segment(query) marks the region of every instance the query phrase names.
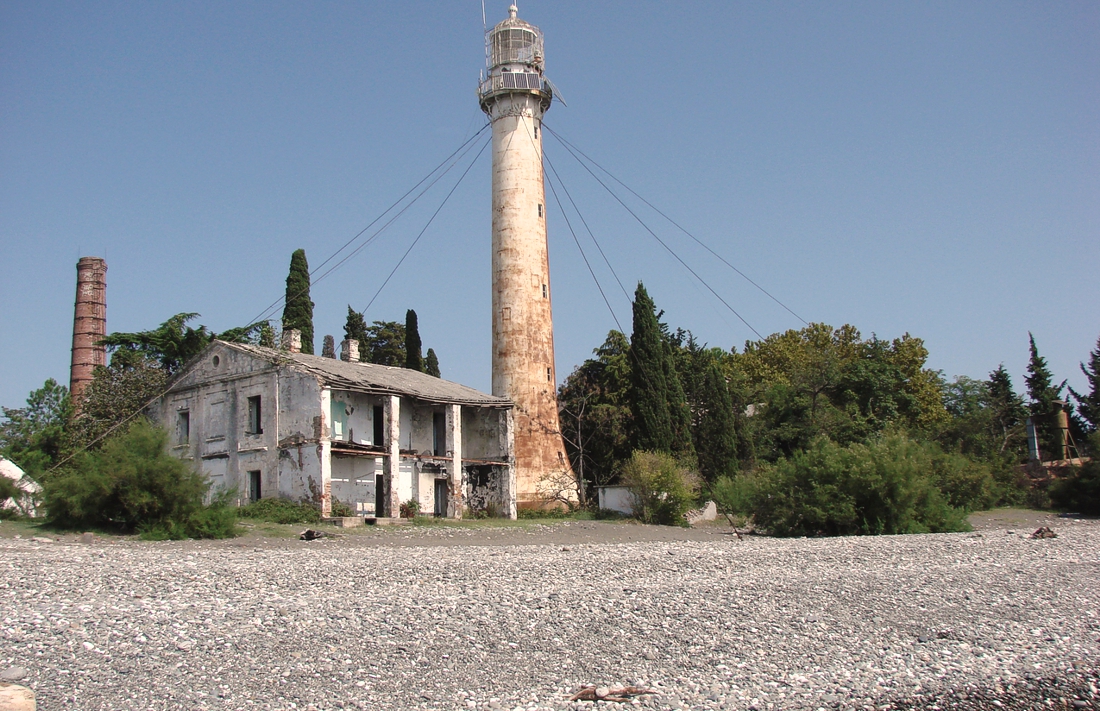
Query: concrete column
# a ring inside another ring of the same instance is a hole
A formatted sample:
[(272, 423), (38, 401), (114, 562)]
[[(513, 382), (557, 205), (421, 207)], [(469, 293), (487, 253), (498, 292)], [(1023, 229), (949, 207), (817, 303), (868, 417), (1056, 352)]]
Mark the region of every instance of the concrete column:
[(464, 511), (465, 475), (462, 465), (462, 440), (461, 405), (449, 405), (446, 410), (446, 449), (450, 459), (447, 465), (448, 473), (448, 500), (447, 517), (461, 519)]
[(331, 442), (330, 438), (331, 428), (331, 390), (326, 388), (321, 390), (321, 408), (319, 440), (317, 449), (320, 466), (321, 506), (322, 516), (330, 516), (332, 508), (331, 491)]
[(398, 517), (400, 510), (400, 493), (399, 489), (400, 475), (400, 398), (396, 396), (388, 396), (384, 402), (385, 432), (386, 448), (388, 455), (386, 459), (384, 474), (386, 482), (386, 508), (385, 515), (389, 517)]
[(507, 518), (517, 520), (517, 508), (518, 490), (515, 448), (514, 416), (512, 409), (501, 409), (499, 416), (499, 438), (502, 458), (507, 462), (507, 471), (505, 475), (504, 499)]

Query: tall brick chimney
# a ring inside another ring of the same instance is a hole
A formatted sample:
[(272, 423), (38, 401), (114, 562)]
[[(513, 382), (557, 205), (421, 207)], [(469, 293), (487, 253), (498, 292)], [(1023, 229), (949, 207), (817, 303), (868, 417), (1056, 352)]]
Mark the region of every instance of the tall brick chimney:
[(84, 391), (92, 380), (95, 366), (106, 365), (106, 348), (98, 343), (106, 334), (106, 276), (107, 266), (104, 259), (96, 257), (81, 257), (77, 264), (77, 281), (71, 358), (70, 391), (74, 404), (78, 407)]

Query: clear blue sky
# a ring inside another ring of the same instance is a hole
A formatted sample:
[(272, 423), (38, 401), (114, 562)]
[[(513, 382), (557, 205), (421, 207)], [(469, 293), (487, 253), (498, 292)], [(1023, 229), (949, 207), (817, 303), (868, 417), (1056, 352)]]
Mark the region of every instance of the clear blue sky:
[[(944, 374), (983, 377), (1003, 361), (1021, 390), (1030, 329), (1058, 379), (1083, 384), (1078, 369), (1100, 334), (1100, 3), (1090, 2), (861, 3), (597, 2), (520, 2), (520, 16), (543, 27), (548, 74), (569, 104), (553, 106), (546, 121), (809, 321), (856, 325), (866, 335), (923, 337)], [(474, 92), (483, 57), (481, 8), (478, 2), (265, 2), (225, 3), (0, 2), (0, 405), (17, 406), (49, 376), (67, 383), (76, 259), (85, 254), (108, 258), (109, 330), (149, 329), (179, 311), (194, 311), (215, 331), (246, 323), (282, 294), (291, 251), (302, 246), (314, 266), (355, 234), (484, 123)], [(490, 384), (490, 175), (484, 154), (367, 314), (369, 320), (402, 320), (406, 307), (418, 310), (424, 344), (438, 351), (444, 376), (485, 390)], [(641, 278), (672, 326), (689, 329), (710, 345), (741, 347), (753, 334), (677, 264), (547, 135), (546, 150), (628, 290)], [(558, 375), (562, 379), (615, 327), (552, 199), (548, 198)], [(371, 246), (313, 289), (317, 332), (341, 337), (347, 305), (362, 309), (450, 188), (452, 173)], [(798, 321), (648, 212), (642, 217), (762, 334), (802, 326)], [(593, 264), (620, 321), (629, 329), (629, 305), (597, 255)], [(507, 2), (487, 2), (489, 25), (505, 17)]]

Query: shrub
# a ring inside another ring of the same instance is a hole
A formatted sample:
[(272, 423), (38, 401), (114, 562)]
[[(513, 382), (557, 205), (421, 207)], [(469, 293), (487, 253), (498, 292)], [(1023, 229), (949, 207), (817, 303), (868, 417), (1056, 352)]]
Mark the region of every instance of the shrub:
[(400, 517), (410, 519), (415, 517), (419, 513), (420, 507), (419, 502), (415, 500), (409, 500), (399, 505), (399, 513)]
[(355, 512), (351, 505), (340, 500), (334, 497), (331, 502), (330, 512), (330, 516), (335, 517), (350, 517), (355, 516)]
[(303, 523), (318, 523), (322, 520), (319, 508), (307, 503), (298, 503), (282, 498), (265, 498), (248, 504), (239, 508), (237, 512), (238, 517), (280, 524)]
[[(935, 445), (915, 442), (900, 434), (891, 434), (867, 445), (857, 444), (843, 447), (823, 438), (816, 439), (810, 448), (761, 469), (751, 496), (755, 523), (780, 536), (878, 534), (887, 534), (968, 530), (965, 504), (972, 502), (985, 490), (985, 486), (974, 482), (982, 477), (967, 465), (949, 458)], [(947, 494), (939, 488), (937, 479), (948, 489)], [(952, 500), (964, 505), (952, 506)]]
[(719, 513), (726, 517), (732, 527), (738, 528), (743, 527), (752, 516), (756, 486), (755, 480), (751, 475), (743, 474), (732, 477), (721, 477), (712, 484), (710, 490), (710, 497), (714, 502)]
[[(1100, 515), (1100, 460), (1094, 459), (1075, 469), (1068, 475), (1052, 482), (1049, 491), (1051, 504), (1057, 509), (1092, 515)], [(1090, 452), (1100, 453), (1100, 433), (1095, 433), (1089, 438)]]
[(210, 507), (204, 506), (204, 498), (209, 486), (204, 477), (187, 463), (166, 454), (167, 432), (144, 419), (138, 419), (124, 431), (107, 439), (98, 451), (84, 453), (75, 459), (73, 466), (44, 483), (44, 506), (48, 523), (64, 528), (114, 528), (127, 531), (139, 531), (152, 538), (227, 537), (234, 535), (235, 517), (221, 497)]
[(632, 490), (634, 515), (643, 522), (667, 525), (687, 525), (683, 515), (692, 505), (699, 493), (699, 478), (697, 474), (667, 453), (637, 450), (623, 466), (620, 475), (621, 482)]

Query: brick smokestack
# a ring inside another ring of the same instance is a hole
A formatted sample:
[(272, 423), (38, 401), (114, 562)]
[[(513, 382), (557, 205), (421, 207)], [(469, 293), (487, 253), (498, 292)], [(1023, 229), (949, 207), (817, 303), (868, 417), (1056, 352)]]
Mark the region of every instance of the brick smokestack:
[(77, 265), (77, 281), (73, 333), (70, 381), (70, 390), (74, 404), (78, 407), (85, 389), (92, 380), (95, 366), (106, 365), (106, 347), (97, 344), (106, 336), (106, 276), (107, 266), (104, 259), (96, 257), (81, 257)]

